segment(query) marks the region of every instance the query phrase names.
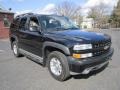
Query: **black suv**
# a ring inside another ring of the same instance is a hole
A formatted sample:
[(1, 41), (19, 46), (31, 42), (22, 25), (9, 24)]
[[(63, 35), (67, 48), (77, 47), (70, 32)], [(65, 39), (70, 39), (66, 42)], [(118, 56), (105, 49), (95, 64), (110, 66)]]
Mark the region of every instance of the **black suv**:
[(91, 71), (97, 70), (107, 65), (113, 54), (113, 49), (111, 46), (111, 37), (108, 35), (100, 33), (90, 32), (85, 31), (81, 30), (68, 18), (64, 16), (52, 15), (42, 15), (30, 13), (26, 13), (18, 16), (14, 19), (12, 25), (11, 23), (10, 32), (10, 37), (11, 47), (15, 56), (18, 57), (25, 55), (26, 57), (30, 58), (35, 61), (42, 64), (43, 66), (47, 66), (49, 71), (54, 78), (60, 81), (64, 81), (66, 79), (72, 74), (76, 73), (83, 74), (87, 74)]

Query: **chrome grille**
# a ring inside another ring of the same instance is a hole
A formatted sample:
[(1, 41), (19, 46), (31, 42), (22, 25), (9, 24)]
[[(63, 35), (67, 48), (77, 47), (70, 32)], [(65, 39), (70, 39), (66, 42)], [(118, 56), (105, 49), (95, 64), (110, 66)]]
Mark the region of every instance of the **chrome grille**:
[(103, 41), (95, 42), (93, 44), (93, 48), (99, 48), (104, 47), (108, 45), (110, 46), (111, 45), (111, 41), (109, 40), (105, 41)]
[(93, 52), (93, 56), (97, 56), (107, 53), (109, 51), (111, 44), (111, 40), (106, 40), (108, 41), (104, 41), (94, 42), (93, 45), (93, 50), (94, 48)]

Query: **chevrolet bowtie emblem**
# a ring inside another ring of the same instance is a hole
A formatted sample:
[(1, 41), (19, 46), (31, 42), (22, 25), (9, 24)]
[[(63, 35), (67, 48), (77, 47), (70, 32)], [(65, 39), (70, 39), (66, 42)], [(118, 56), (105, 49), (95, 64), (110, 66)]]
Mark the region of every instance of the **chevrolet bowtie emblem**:
[(108, 45), (104, 47), (104, 50), (106, 50), (110, 47)]

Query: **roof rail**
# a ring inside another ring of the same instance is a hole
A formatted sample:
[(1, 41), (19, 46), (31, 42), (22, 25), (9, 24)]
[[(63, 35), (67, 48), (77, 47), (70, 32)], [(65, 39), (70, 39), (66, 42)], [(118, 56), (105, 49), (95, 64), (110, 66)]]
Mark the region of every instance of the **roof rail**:
[(15, 16), (18, 17), (19, 17), (27, 15), (34, 15), (34, 13), (24, 13), (26, 14), (22, 14)]

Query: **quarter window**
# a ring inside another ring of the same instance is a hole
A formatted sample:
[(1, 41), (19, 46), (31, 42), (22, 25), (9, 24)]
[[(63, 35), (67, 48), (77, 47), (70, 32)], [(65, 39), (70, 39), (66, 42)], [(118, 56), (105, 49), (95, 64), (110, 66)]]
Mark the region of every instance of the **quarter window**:
[(26, 24), (27, 18), (22, 18), (20, 24), (20, 26), (19, 26), (21, 30), (25, 30), (26, 26)]
[(19, 27), (20, 19), (19, 18), (15, 18), (13, 21), (13, 23), (11, 23), (11, 28), (13, 28), (18, 29)]

